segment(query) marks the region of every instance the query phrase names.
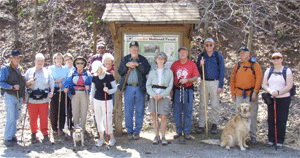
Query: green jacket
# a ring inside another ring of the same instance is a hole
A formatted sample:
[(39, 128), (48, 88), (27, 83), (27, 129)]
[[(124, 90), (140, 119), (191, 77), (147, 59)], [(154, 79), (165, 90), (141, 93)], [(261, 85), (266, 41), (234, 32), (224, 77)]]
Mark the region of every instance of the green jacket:
[[(164, 98), (170, 96), (170, 93), (173, 87), (173, 74), (171, 70), (166, 68), (164, 68), (162, 74), (162, 83), (158, 86), (163, 86), (168, 87), (165, 89), (160, 93)], [(156, 68), (152, 70), (151, 70), (149, 74), (148, 79), (146, 83), (146, 85), (147, 93), (151, 96), (149, 97), (153, 97), (156, 93), (157, 88), (152, 88), (153, 85), (158, 85), (158, 79), (157, 68)]]

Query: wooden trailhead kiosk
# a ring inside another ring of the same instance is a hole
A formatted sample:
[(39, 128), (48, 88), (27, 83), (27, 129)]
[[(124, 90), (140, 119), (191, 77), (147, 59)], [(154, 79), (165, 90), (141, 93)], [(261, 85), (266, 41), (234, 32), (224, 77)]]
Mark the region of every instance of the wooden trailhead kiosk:
[[(107, 3), (102, 19), (104, 22), (108, 22), (111, 30), (112, 39), (114, 44), (115, 72), (115, 78), (117, 83), (121, 78), (117, 71), (121, 60), (125, 55), (129, 54), (129, 43), (132, 41), (138, 41), (140, 46), (140, 54), (146, 57), (151, 65), (151, 66), (155, 66), (154, 61), (154, 56), (156, 51), (162, 51), (166, 53), (168, 57), (168, 62), (166, 63), (166, 67), (170, 67), (172, 63), (178, 59), (178, 53), (177, 51), (179, 47), (184, 46), (190, 51), (190, 44), (192, 39), (194, 26), (199, 23), (200, 19), (199, 11), (196, 4), (190, 3)], [(115, 92), (115, 105), (117, 110), (115, 113), (115, 125), (116, 135), (120, 136), (122, 133), (122, 95), (120, 91)]]

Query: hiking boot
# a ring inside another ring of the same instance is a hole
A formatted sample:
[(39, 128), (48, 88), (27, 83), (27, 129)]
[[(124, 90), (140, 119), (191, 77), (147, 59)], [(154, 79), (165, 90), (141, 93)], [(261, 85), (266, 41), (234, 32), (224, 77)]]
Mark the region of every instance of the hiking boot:
[(182, 133), (175, 133), (177, 134), (173, 136), (174, 139), (178, 139), (181, 135), (182, 137)]
[(31, 143), (34, 144), (38, 142), (37, 138), (36, 137), (36, 133), (32, 133), (31, 136)]
[(162, 141), (161, 141), (163, 146), (165, 146), (169, 143), (168, 142), (164, 136), (162, 137)]
[(133, 138), (133, 134), (132, 133), (128, 133), (127, 136), (128, 140), (132, 140)]
[(58, 136), (58, 131), (53, 131), (53, 137)]
[(114, 137), (110, 139), (108, 143), (109, 146), (114, 146), (116, 143), (116, 139)]
[(254, 137), (250, 137), (251, 139), (251, 143), (255, 145), (256, 144), (257, 144), (256, 138)]
[(272, 146), (275, 144), (272, 142), (268, 142), (267, 145), (271, 147)]
[(104, 142), (103, 139), (100, 139), (96, 144), (97, 147), (101, 147), (102, 146)]
[(205, 130), (204, 127), (198, 127), (200, 128), (196, 130), (197, 135), (198, 134), (202, 134), (204, 131)]
[(159, 144), (160, 138), (159, 136), (155, 136), (154, 140), (153, 141), (154, 146), (155, 145)]
[(284, 147), (283, 146), (283, 144), (281, 143), (277, 143), (277, 147), (280, 148)]
[(49, 143), (50, 141), (49, 137), (47, 136), (49, 135), (44, 135), (44, 139), (43, 139), (42, 143)]
[(217, 134), (217, 125), (216, 124), (212, 124), (212, 126), (210, 132), (212, 134)]
[(5, 144), (6, 147), (13, 147), (14, 145), (12, 140), (5, 140), (4, 144)]
[(133, 140), (139, 140), (140, 136), (139, 137), (139, 133), (135, 133), (133, 136)]
[(14, 136), (11, 141), (15, 143), (18, 142), (17, 138), (18, 137)]
[(184, 136), (185, 139), (187, 140), (191, 140), (192, 139), (189, 133), (185, 133)]

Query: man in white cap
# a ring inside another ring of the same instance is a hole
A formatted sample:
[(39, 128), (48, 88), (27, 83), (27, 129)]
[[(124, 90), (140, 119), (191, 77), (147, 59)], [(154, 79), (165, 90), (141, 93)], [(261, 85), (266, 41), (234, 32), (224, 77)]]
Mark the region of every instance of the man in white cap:
[[(213, 134), (217, 134), (217, 127), (219, 119), (220, 112), (219, 101), (219, 96), (223, 89), (224, 81), (224, 69), (225, 71), (224, 60), (222, 54), (217, 52), (218, 51), (214, 51), (215, 43), (213, 39), (212, 38), (208, 38), (204, 41), (204, 45), (205, 51), (201, 54), (199, 56), (196, 64), (198, 68), (199, 73), (201, 77), (202, 80), (203, 78), (202, 66), (204, 66), (205, 83), (205, 91), (206, 103), (210, 100), (212, 108), (212, 114), (210, 118), (212, 122), (212, 126), (210, 132)], [(199, 127), (197, 131), (198, 135), (204, 132), (205, 121), (205, 104), (203, 82), (201, 82), (200, 87), (200, 95), (201, 99), (200, 104)]]
[(97, 43), (97, 49), (99, 50), (97, 54), (95, 54), (91, 57), (90, 62), (89, 70), (91, 73), (92, 69), (92, 63), (97, 60), (102, 62), (102, 59), (104, 54), (106, 50), (106, 43), (103, 41), (101, 41)]

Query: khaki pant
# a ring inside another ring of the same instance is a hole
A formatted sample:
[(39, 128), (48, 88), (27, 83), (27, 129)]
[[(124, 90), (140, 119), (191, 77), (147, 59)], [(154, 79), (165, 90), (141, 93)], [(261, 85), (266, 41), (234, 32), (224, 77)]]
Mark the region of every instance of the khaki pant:
[[(213, 124), (217, 124), (218, 125), (220, 113), (219, 104), (219, 95), (217, 92), (219, 81), (217, 80), (215, 81), (205, 81), (206, 100), (207, 104), (206, 105), (208, 105), (209, 101), (210, 100), (212, 108), (212, 112), (210, 116), (209, 117)], [(199, 127), (203, 127), (205, 126), (205, 104), (204, 97), (203, 80), (200, 85), (200, 104), (199, 123)]]
[[(72, 95), (72, 112), (73, 114), (74, 126), (78, 124), (84, 131), (85, 129), (86, 119), (88, 108), (87, 93), (86, 95), (85, 91), (74, 91), (76, 92), (75, 95)], [(79, 121), (81, 119), (81, 124), (80, 126)]]
[(254, 101), (249, 102), (250, 97), (248, 95), (245, 100), (245, 102), (242, 96), (236, 96), (236, 111), (238, 111), (237, 108), (240, 104), (246, 102), (246, 103), (250, 103), (251, 107), (252, 105), (251, 118), (250, 135), (250, 137), (255, 137), (256, 139), (257, 125), (257, 121), (258, 105), (258, 98)]

